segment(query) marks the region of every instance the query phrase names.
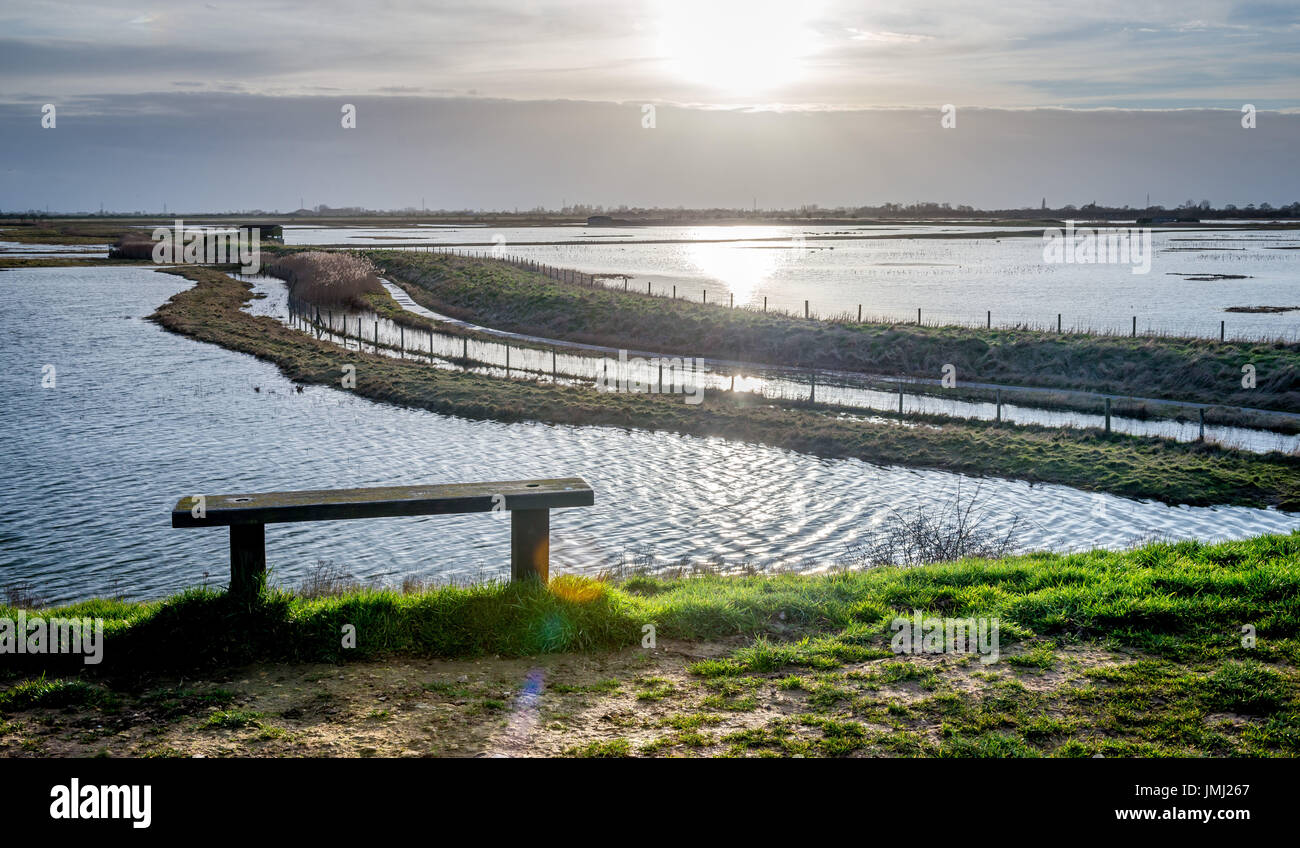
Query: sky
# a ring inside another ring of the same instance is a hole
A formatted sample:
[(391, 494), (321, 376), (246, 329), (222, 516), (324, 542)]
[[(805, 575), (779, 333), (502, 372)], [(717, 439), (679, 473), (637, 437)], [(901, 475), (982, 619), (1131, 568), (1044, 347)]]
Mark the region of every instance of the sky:
[[(986, 207), (1098, 203), (1176, 205), (1186, 200), (1280, 205), (1300, 200), (1300, 3), (1210, 0), (1057, 2), (926, 0), (916, 2), (723, 0), (604, 2), (341, 3), (238, 0), (158, 5), (88, 2), (7, 4), (0, 15), (0, 209), (117, 210), (293, 209), (300, 205), (511, 209), (579, 202), (616, 206), (834, 206), (929, 200)], [(345, 103), (356, 107), (356, 128), (341, 126)], [(42, 127), (44, 105), (55, 106), (55, 127)], [(1241, 126), (1246, 104), (1257, 110), (1254, 128)]]

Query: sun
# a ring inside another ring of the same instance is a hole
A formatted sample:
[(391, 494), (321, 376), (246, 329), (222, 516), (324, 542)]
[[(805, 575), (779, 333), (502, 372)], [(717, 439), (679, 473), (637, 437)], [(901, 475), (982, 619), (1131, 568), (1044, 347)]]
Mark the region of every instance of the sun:
[(676, 75), (718, 93), (747, 96), (769, 93), (797, 81), (805, 73), (804, 61), (814, 48), (807, 24), (808, 4), (777, 3), (770, 0), (668, 0), (663, 4), (660, 16), (660, 51)]

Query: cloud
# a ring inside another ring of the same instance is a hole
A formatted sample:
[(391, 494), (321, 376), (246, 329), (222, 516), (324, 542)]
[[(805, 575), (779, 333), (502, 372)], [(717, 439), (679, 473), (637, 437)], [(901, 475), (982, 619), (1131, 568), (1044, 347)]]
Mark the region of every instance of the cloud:
[(933, 36), (918, 34), (897, 33), (885, 31), (875, 32), (860, 30), (856, 28), (850, 27), (846, 29), (850, 34), (850, 40), (890, 43), (915, 43), (932, 40)]
[[(1190, 196), (1223, 202), (1287, 204), (1300, 199), (1300, 174), (1293, 140), (1300, 135), (1300, 116), (1261, 111), (1257, 130), (1243, 130), (1237, 109), (1170, 111), (958, 108), (957, 129), (942, 130), (937, 109), (839, 110), (784, 112), (659, 107), (655, 130), (642, 128), (640, 104), (421, 97), (277, 97), (199, 92), (100, 96), (59, 104), (57, 130), (40, 128), (40, 102), (0, 107), (0, 145), (15, 176), (5, 178), (5, 209), (94, 210), (102, 200), (110, 209), (204, 211), (253, 208), (289, 210), (300, 205), (418, 207), (423, 196), (431, 209), (557, 207), (564, 199), (595, 204), (706, 207), (796, 207), (809, 203), (834, 206), (926, 199), (993, 208), (1092, 202), (1139, 206), (1150, 191), (1153, 201), (1176, 205)], [(358, 129), (340, 128), (340, 103), (357, 105)]]
[[(334, 0), (236, 0), (187, 6), (182, 14), (138, 13), (126, 26), (120, 8), (88, 0), (69, 0), (61, 5), (19, 4), (5, 11), (0, 63), (9, 100), (143, 92), (165, 87), (170, 79), (206, 80), (211, 90), (233, 89), (287, 96), (328, 88), (352, 93), (477, 91), (488, 97), (735, 104), (736, 76), (767, 79), (744, 96), (753, 104), (782, 104), (797, 108), (849, 108), (960, 103), (1000, 106), (1105, 105), (1220, 106), (1237, 82), (1277, 108), (1300, 107), (1300, 51), (1294, 50), (1300, 4), (1222, 0), (1091, 0), (1086, 5), (1020, 0), (978, 5), (964, 0), (914, 0), (906, 4), (865, 4), (857, 0), (789, 0), (723, 4), (701, 0), (541, 0), (526, 4), (505, 0), (430, 4), (397, 0), (375, 7)], [(806, 39), (776, 73), (766, 61), (773, 33)], [(693, 44), (694, 62), (675, 61), (671, 44)]]

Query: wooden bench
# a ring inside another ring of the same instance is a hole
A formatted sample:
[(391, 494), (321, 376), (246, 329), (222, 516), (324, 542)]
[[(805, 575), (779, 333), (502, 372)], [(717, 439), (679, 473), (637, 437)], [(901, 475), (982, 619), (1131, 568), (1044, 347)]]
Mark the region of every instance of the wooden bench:
[(265, 572), (265, 524), (273, 523), (469, 513), (509, 510), (511, 514), (511, 579), (549, 579), (549, 509), (594, 505), (594, 493), (587, 481), (577, 477), (496, 482), (262, 493), (258, 494), (195, 496), (181, 498), (171, 513), (173, 528), (230, 526), (231, 593), (254, 593), (263, 584)]

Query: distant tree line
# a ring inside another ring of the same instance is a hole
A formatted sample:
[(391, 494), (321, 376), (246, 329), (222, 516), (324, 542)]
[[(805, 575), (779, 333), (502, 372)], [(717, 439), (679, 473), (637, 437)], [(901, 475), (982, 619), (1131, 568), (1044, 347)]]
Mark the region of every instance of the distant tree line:
[(741, 219), (783, 221), (802, 219), (1065, 219), (1123, 219), (1146, 218), (1208, 219), (1255, 219), (1300, 218), (1300, 201), (1276, 207), (1267, 202), (1215, 207), (1207, 200), (1188, 200), (1174, 208), (1158, 205), (1142, 207), (1100, 205), (1095, 202), (1049, 208), (1044, 200), (1038, 207), (984, 209), (941, 202), (888, 203), (850, 207), (824, 207), (814, 204), (782, 209), (749, 207), (677, 208), (567, 204), (556, 210), (538, 206), (527, 210), (440, 209), (434, 210), (410, 208), (383, 210), (360, 207), (331, 207), (324, 205), (284, 212), (256, 209), (219, 212), (104, 212), (48, 213), (42, 210), (0, 211), (1, 217), (35, 221), (65, 217), (148, 218), (198, 216), (290, 217), (297, 218), (420, 218), (489, 221), (515, 218), (573, 220), (602, 215), (642, 222), (704, 221)]

